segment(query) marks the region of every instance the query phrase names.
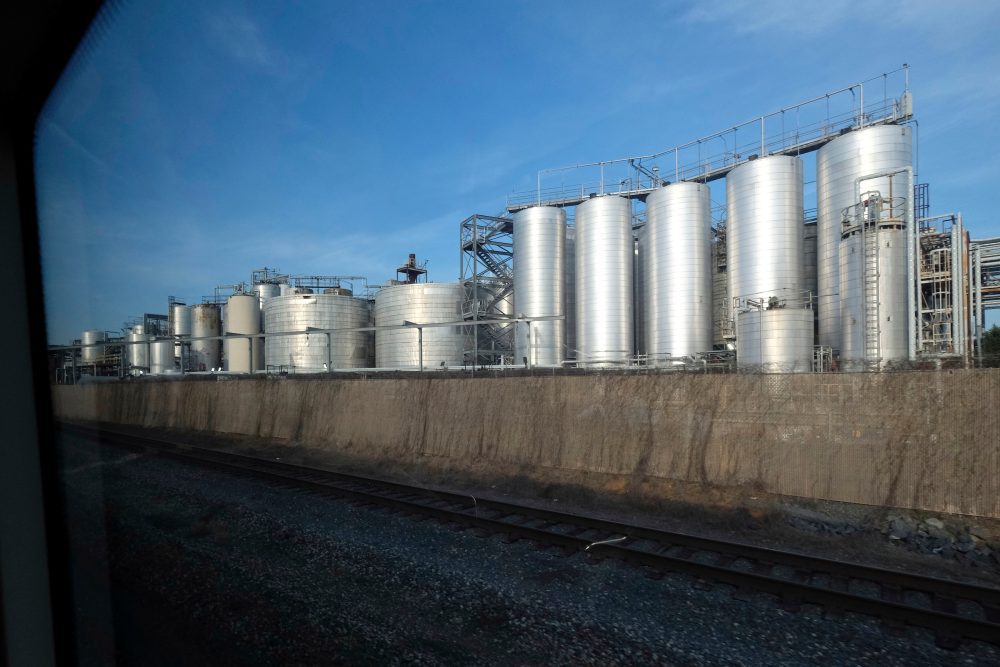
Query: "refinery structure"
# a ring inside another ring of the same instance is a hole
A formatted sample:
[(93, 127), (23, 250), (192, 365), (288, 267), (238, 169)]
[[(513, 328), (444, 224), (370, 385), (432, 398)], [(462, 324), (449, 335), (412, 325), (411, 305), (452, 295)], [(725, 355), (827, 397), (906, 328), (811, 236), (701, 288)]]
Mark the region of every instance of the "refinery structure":
[[(355, 371), (499, 370), (538, 369), (706, 371), (762, 373), (867, 372), (974, 365), (980, 357), (986, 310), (1000, 307), (1000, 238), (973, 240), (959, 213), (936, 214), (929, 206), (929, 185), (920, 182), (913, 99), (906, 67), (805, 101), (659, 152), (542, 170), (530, 191), (511, 194), (501, 214), (473, 214), (459, 224), (459, 276), (455, 282), (427, 283), (426, 270), (412, 253), (393, 279), (373, 285), (363, 276), (305, 276), (266, 268), (250, 271), (247, 281), (220, 286), (194, 304), (167, 297), (166, 314), (143, 314), (116, 330), (86, 329), (74, 345), (50, 347), (53, 379), (72, 384), (84, 377), (164, 376), (193, 373), (280, 374)], [(815, 183), (815, 209), (806, 207), (806, 185)], [(814, 156), (814, 172), (802, 158)]]

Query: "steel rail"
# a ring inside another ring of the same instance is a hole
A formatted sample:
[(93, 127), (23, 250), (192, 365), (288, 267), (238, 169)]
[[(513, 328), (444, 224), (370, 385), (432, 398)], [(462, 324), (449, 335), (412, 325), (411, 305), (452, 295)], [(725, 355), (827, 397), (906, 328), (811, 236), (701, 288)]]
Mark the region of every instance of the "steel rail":
[[(1000, 590), (892, 570), (605, 520), (365, 477), (345, 474), (88, 426), (62, 423), (58, 428), (105, 444), (153, 452), (156, 456), (208, 466), (231, 473), (248, 475), (276, 483), (349, 499), (362, 504), (387, 507), (396, 511), (427, 516), (446, 522), (560, 547), (572, 553), (579, 551), (665, 572), (678, 572), (747, 590), (777, 595), (788, 604), (814, 604), (833, 609), (855, 612), (933, 630), (945, 646), (964, 638), (1000, 644)], [(880, 586), (882, 598), (851, 593), (848, 589), (850, 580), (874, 582)], [(985, 620), (955, 614), (956, 600), (969, 600), (982, 606)], [(931, 608), (902, 603), (904, 591), (914, 591), (930, 596)], [(793, 568), (797, 577), (791, 579), (767, 573), (775, 564)], [(699, 562), (690, 558), (699, 551), (721, 555), (716, 563)], [(727, 566), (739, 558), (754, 562), (752, 571), (733, 569)], [(831, 587), (808, 583), (816, 573), (830, 576)], [(570, 526), (570, 531), (552, 531), (555, 526)], [(653, 546), (634, 546), (645, 541)]]

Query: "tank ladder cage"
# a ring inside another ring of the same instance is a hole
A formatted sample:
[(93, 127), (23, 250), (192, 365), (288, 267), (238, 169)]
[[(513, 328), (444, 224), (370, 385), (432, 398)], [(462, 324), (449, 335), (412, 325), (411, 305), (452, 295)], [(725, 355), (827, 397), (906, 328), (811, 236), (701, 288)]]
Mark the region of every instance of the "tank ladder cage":
[[(863, 346), (863, 363), (867, 371), (877, 371), (883, 367), (881, 344), (882, 329), (881, 325), (880, 266), (880, 247), (879, 232), (883, 229), (906, 229), (906, 208), (909, 204), (906, 197), (883, 197), (880, 191), (867, 191), (861, 194), (857, 203), (842, 210), (842, 239), (860, 233), (862, 253), (861, 289), (863, 305), (861, 323)], [(892, 176), (889, 176), (890, 194), (892, 190)]]
[[(873, 125), (902, 124), (913, 119), (909, 88), (909, 67), (905, 64), (899, 68), (750, 119), (709, 135), (654, 153), (544, 169), (536, 173), (536, 188), (528, 191), (517, 191), (508, 196), (507, 211), (512, 212), (538, 205), (575, 206), (593, 194), (616, 194), (632, 198), (643, 198), (655, 189), (668, 182), (691, 181), (706, 183), (723, 177), (734, 168), (750, 160), (769, 155), (797, 156), (817, 150), (843, 133)], [(558, 186), (543, 186), (543, 181), (557, 176), (562, 180)], [(890, 77), (894, 88), (902, 88), (899, 97), (888, 95)], [(872, 83), (883, 92), (881, 97), (872, 94)], [(567, 185), (567, 175), (575, 175)], [(616, 176), (609, 179), (609, 172)]]

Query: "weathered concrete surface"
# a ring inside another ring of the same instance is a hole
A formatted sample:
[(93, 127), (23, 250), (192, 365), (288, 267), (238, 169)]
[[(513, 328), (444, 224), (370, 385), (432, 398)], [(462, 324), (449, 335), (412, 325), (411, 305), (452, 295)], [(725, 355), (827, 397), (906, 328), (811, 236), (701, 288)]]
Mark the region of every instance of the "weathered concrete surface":
[(236, 381), (133, 382), (53, 388), (56, 414), (61, 418), (285, 439), (364, 458), (446, 466), (455, 469), (490, 466), (544, 478), (547, 470), (592, 472), (649, 477), (716, 487), (748, 487), (769, 493), (874, 505), (884, 505), (1000, 518), (1000, 369), (979, 369), (925, 373), (796, 375), (610, 375), (473, 379), (248, 379)]

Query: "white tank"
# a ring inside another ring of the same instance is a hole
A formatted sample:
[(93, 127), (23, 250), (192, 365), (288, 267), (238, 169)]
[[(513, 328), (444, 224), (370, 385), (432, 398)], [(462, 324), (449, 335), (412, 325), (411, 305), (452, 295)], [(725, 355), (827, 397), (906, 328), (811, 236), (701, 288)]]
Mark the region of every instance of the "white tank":
[(175, 372), (174, 341), (168, 338), (168, 339), (155, 340), (149, 343), (149, 373), (152, 375), (170, 374)]
[[(399, 325), (409, 322), (425, 324), (461, 321), (464, 289), (460, 283), (422, 283), (382, 287), (376, 295), (374, 312), (376, 327)], [(442, 327), (427, 327), (423, 329), (423, 368), (430, 370), (464, 364), (464, 350), (466, 339), (466, 327), (459, 325)], [(395, 329), (376, 331), (376, 365), (381, 368), (419, 369), (420, 354), (418, 330), (414, 329)]]
[[(818, 227), (817, 276), (819, 332), (818, 344), (840, 350), (842, 331), (839, 301), (839, 250), (841, 238), (841, 214), (844, 209), (855, 205), (855, 180), (865, 175), (912, 166), (912, 134), (909, 127), (889, 125), (871, 127), (850, 132), (830, 142), (818, 151), (816, 159), (817, 181)], [(884, 197), (889, 197), (889, 179), (881, 178), (862, 182), (861, 191), (880, 191)], [(904, 174), (893, 178), (896, 188), (891, 196), (913, 198)]]
[[(532, 207), (516, 213), (513, 220), (514, 315), (521, 317), (564, 316), (565, 244), (566, 214), (563, 209), (555, 207)], [(515, 339), (515, 359), (518, 364), (527, 357), (532, 366), (551, 367), (561, 366), (564, 357), (565, 337), (565, 321), (517, 323)]]
[(633, 266), (635, 259), (635, 250), (631, 225), (631, 208), (629, 200), (615, 195), (593, 197), (577, 206), (575, 212), (576, 243), (575, 247), (576, 317), (578, 364), (585, 367), (610, 367), (627, 365), (633, 353), (634, 334), (633, 303)]
[[(219, 306), (214, 304), (198, 304), (191, 306), (192, 338), (215, 336), (221, 336), (221, 314)], [(201, 340), (191, 342), (190, 347), (189, 359), (190, 371), (205, 371), (221, 367), (221, 340)]]
[(102, 330), (86, 330), (82, 332), (81, 340), (82, 346), (93, 345), (95, 347), (83, 347), (81, 351), (81, 361), (84, 363), (96, 363), (105, 353), (105, 345), (98, 345), (106, 340), (106, 333)]
[[(371, 308), (368, 300), (340, 295), (314, 294), (289, 294), (266, 299), (263, 308), (265, 333), (303, 332), (292, 336), (266, 336), (264, 356), (268, 368), (283, 367), (290, 372), (307, 373), (329, 370), (368, 367), (372, 365), (373, 340), (372, 331), (349, 331), (353, 329), (371, 326)], [(346, 331), (330, 333), (308, 333), (307, 329), (342, 329)]]
[[(183, 303), (175, 303), (170, 305), (169, 321), (170, 329), (170, 335), (178, 338), (183, 337), (190, 337), (192, 329), (192, 310)], [(183, 353), (183, 348), (186, 343), (177, 340), (174, 346), (174, 355), (176, 360), (181, 361)]]
[[(261, 334), (262, 315), (260, 300), (256, 295), (230, 295), (226, 305), (226, 317), (224, 323), (225, 334)], [(227, 371), (237, 373), (249, 373), (264, 369), (264, 343), (262, 338), (247, 339), (243, 338), (228, 339), (224, 340), (224, 367)]]
[(812, 371), (813, 345), (813, 315), (811, 309), (799, 308), (777, 308), (764, 310), (748, 310), (737, 314), (737, 333), (736, 346), (738, 367), (743, 371), (769, 373), (803, 373)]
[(649, 195), (646, 202), (647, 217), (645, 243), (640, 245), (640, 264), (644, 267), (645, 299), (645, 345), (650, 365), (666, 364), (670, 358), (689, 357), (712, 349), (712, 237), (710, 192), (707, 185), (694, 183), (677, 183), (658, 189)]

